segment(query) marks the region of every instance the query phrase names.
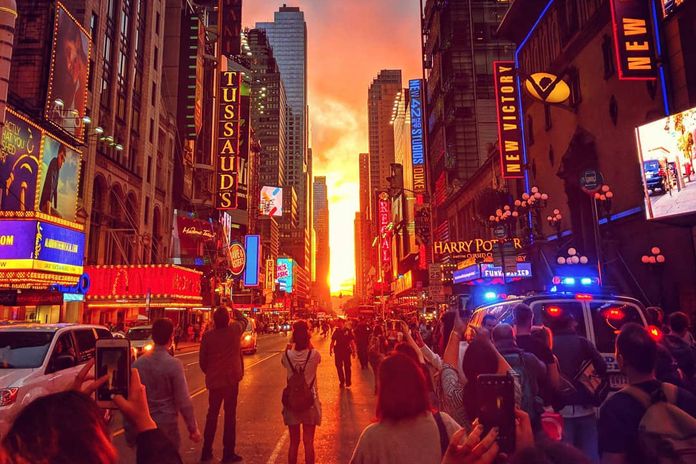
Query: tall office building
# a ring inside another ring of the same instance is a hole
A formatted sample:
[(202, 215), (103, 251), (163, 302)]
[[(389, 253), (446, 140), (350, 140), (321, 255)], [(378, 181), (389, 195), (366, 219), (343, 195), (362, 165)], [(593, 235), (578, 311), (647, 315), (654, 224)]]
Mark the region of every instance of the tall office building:
[(360, 249), (360, 255), (356, 254), (356, 283), (359, 294), (364, 297), (368, 295), (368, 284), (370, 269), (374, 266), (376, 269), (376, 260), (377, 256), (376, 251), (372, 246), (372, 232), (371, 223), (372, 213), (370, 170), (370, 155), (362, 152), (359, 156), (359, 204), (360, 208), (358, 222), (356, 225), (360, 230), (356, 234), (356, 238), (355, 247)]
[(368, 90), (368, 121), (370, 168), (370, 182), (372, 195), (376, 189), (384, 189), (388, 186), (387, 178), (390, 174), (390, 166), (394, 161), (394, 136), (391, 121), (395, 98), (402, 89), (402, 78), (400, 70), (382, 70), (373, 81)]
[(294, 186), (298, 196), (299, 216), (300, 227), (304, 234), (292, 234), (304, 242), (304, 247), (293, 244), (292, 248), (305, 251), (298, 256), (292, 255), (300, 265), (311, 272), (311, 200), (311, 155), (308, 149), (307, 78), (307, 31), (303, 12), (297, 7), (288, 7), (284, 4), (274, 15), (274, 22), (258, 22), (255, 28), (265, 30), (279, 68), (285, 89), (287, 100), (286, 135), (286, 184)]
[(313, 219), (316, 236), (316, 286), (318, 299), (321, 306), (326, 308), (330, 303), (330, 288), (329, 284), (330, 264), (329, 225), (329, 207), (326, 177), (322, 176), (318, 176), (314, 178), (313, 189), (313, 209), (314, 215)]
[(437, 208), (458, 191), (463, 182), (474, 173), (487, 157), (490, 147), (497, 139), (497, 129), (492, 67), (492, 61), (511, 59), (514, 46), (509, 42), (496, 37), (496, 30), (509, 6), (509, 1), (491, 0), (451, 0), (447, 2), (436, 0), (427, 0), (424, 15), (424, 30), (425, 36), (424, 65), (427, 70), (427, 114), (423, 121), (428, 121), (428, 157), (430, 164), (430, 179), (435, 218), (436, 238), (445, 239), (447, 226), (439, 217)]

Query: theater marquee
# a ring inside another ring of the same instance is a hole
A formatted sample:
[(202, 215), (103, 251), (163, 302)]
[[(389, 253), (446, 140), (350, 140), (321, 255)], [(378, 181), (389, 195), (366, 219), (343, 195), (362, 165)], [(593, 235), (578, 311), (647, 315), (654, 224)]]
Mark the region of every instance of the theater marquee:
[(506, 178), (523, 178), (522, 167), (523, 162), (522, 149), (522, 134), (519, 109), (519, 95), (515, 80), (515, 67), (513, 61), (493, 61), (497, 117), (502, 176)]

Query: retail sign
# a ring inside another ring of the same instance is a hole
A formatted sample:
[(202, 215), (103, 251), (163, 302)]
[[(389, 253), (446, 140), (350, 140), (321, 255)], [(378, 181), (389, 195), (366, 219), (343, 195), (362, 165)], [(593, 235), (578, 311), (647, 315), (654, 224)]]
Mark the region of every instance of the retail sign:
[(424, 150), (424, 131), (422, 101), (422, 80), (419, 79), (409, 80), (410, 113), (411, 123), (411, 150), (413, 170), (413, 189), (415, 193), (420, 194), (426, 193), (426, 176)]
[(260, 276), (261, 250), (260, 235), (246, 235), (245, 238), (246, 262), (243, 279), (245, 287), (258, 287), (260, 283)]
[(503, 274), (506, 279), (519, 279), (533, 277), (531, 263), (525, 262), (518, 262), (504, 271), (502, 266), (498, 266), (494, 264), (487, 263), (481, 264), (475, 264), (453, 272), (453, 284), (467, 283), (482, 279), (492, 279), (503, 278)]
[(527, 91), (532, 97), (545, 103), (555, 104), (562, 103), (568, 99), (570, 95), (570, 89), (567, 83), (561, 77), (548, 73), (540, 72), (531, 75), (525, 79), (525, 87)]
[(283, 214), (283, 190), (281, 187), (267, 186), (262, 186), (260, 194), (260, 215), (281, 217)]
[(294, 272), (294, 263), (292, 259), (288, 258), (277, 258), (276, 275), (276, 279), (279, 285), (279, 289), (288, 293), (292, 293), (293, 288)]
[(49, 272), (59, 274), (82, 275), (85, 237), (83, 232), (75, 229), (41, 220), (3, 219), (0, 223), (0, 271), (16, 271), (20, 270)]
[(461, 269), (457, 270), (453, 272), (453, 283), (456, 284), (470, 282), (470, 281), (477, 280), (481, 278), (481, 270), (479, 264), (474, 264)]
[(230, 271), (232, 275), (237, 276), (241, 275), (244, 270), (246, 261), (246, 255), (244, 247), (239, 243), (235, 242), (230, 245), (228, 249), (228, 256), (230, 267)]
[(499, 142), (502, 176), (506, 178), (522, 178), (523, 155), (521, 122), (519, 106), (520, 98), (516, 81), (516, 71), (513, 61), (494, 61), (493, 66)]
[(242, 0), (219, 0), (218, 6), (219, 10), (219, 17), (218, 24), (221, 25), (220, 44), (220, 53), (224, 56), (228, 57), (240, 54), (241, 23), (242, 13)]
[(380, 260), (382, 272), (385, 277), (391, 270), (391, 261), (392, 257), (391, 242), (391, 231), (390, 227), (391, 221), (391, 200), (389, 194), (383, 191), (378, 194), (378, 205), (377, 209), (378, 213), (377, 217), (379, 230), (379, 246)]
[(219, 210), (237, 209), (238, 205), (237, 188), (239, 170), (240, 126), (241, 74), (236, 71), (225, 71), (220, 71), (219, 82), (218, 110), (217, 119), (218, 123), (217, 132), (217, 162), (215, 207)]
[(651, 2), (644, 0), (611, 0), (611, 9), (615, 49), (617, 58), (617, 66), (620, 80), (655, 80), (657, 76), (657, 65), (655, 57), (655, 48), (650, 9)]
[(275, 260), (271, 259), (266, 259), (265, 276), (265, 288), (266, 292), (271, 292), (275, 289), (276, 271)]

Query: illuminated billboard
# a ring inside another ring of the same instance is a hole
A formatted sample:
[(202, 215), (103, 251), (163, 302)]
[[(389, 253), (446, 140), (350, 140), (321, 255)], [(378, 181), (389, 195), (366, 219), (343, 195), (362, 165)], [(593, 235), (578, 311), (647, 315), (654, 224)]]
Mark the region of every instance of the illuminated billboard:
[(636, 129), (637, 146), (645, 196), (646, 219), (657, 219), (687, 214), (696, 212), (696, 179), (693, 165), (696, 154), (696, 108), (693, 108), (641, 126)]
[(234, 71), (221, 71), (219, 78), (219, 99), (217, 119), (218, 123), (217, 132), (217, 162), (215, 207), (219, 210), (237, 209), (238, 158), (240, 142), (239, 138), (240, 124), (240, 99), (241, 73)]
[(391, 231), (390, 224), (392, 224), (391, 205), (392, 207), (391, 198), (387, 192), (380, 192), (377, 201), (377, 216), (379, 231), (379, 245), (380, 263), (382, 271), (382, 275), (386, 277), (391, 271), (392, 250), (391, 243)]
[(283, 190), (281, 187), (263, 186), (260, 193), (260, 214), (268, 216), (283, 216)]
[(81, 139), (84, 132), (83, 118), (85, 114), (87, 98), (87, 87), (91, 41), (88, 33), (60, 2), (57, 2), (53, 36), (52, 55), (49, 78), (45, 114), (47, 120), (59, 127), (77, 139)]
[(611, 0), (611, 9), (615, 50), (616, 54), (619, 79), (624, 80), (655, 80), (657, 75), (657, 64), (655, 59), (654, 40), (650, 9), (650, 2), (643, 0)]
[(24, 219), (0, 219), (0, 271), (40, 271), (60, 274), (81, 275), (83, 271), (83, 263), (85, 236), (83, 232), (64, 226), (33, 218), (28, 220)]
[(32, 211), (35, 205), (37, 177), (39, 169), (42, 131), (28, 120), (8, 108), (6, 114), (6, 118), (2, 133), (2, 139), (0, 151), (0, 210), (11, 211)]
[(284, 291), (287, 293), (292, 293), (293, 289), (294, 273), (294, 261), (290, 258), (278, 258), (276, 268), (276, 281), (279, 286), (279, 290)]
[(261, 256), (260, 257), (261, 248), (260, 235), (246, 235), (245, 238), (246, 262), (243, 277), (244, 287), (258, 287), (260, 284), (260, 272)]
[(81, 164), (80, 161), (81, 157), (80, 153), (71, 147), (45, 134), (43, 140), (39, 188), (37, 192), (37, 205), (36, 209), (44, 213), (74, 222), (77, 208), (77, 197)]
[(522, 178), (523, 150), (522, 134), (519, 107), (519, 94), (516, 82), (516, 71), (513, 61), (493, 61), (494, 84), (497, 114), (498, 136), (502, 175), (505, 178)]
[(410, 113), (411, 123), (411, 150), (413, 170), (413, 191), (418, 194), (426, 193), (426, 176), (424, 150), (424, 132), (423, 121), (422, 98), (422, 79), (409, 80)]

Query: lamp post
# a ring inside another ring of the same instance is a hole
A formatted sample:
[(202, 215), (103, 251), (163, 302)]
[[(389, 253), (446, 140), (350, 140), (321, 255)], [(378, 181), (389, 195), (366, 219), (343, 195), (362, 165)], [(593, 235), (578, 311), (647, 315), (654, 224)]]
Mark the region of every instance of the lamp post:
[(663, 285), (662, 287), (664, 265), (667, 261), (665, 256), (660, 248), (654, 245), (650, 250), (650, 254), (643, 255), (641, 258), (641, 262), (650, 268), (653, 272), (660, 279), (656, 279), (659, 298), (658, 305), (662, 307), (663, 301)]

